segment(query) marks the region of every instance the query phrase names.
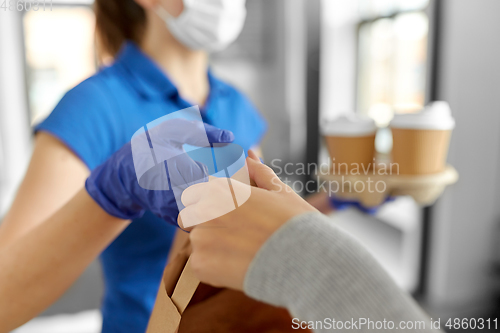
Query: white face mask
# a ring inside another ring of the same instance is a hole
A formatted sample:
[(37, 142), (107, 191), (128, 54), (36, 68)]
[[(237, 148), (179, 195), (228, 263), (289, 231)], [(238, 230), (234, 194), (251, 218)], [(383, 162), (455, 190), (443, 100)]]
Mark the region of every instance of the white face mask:
[(224, 49), (238, 37), (243, 27), (246, 16), (245, 0), (183, 0), (184, 6), (183, 12), (177, 17), (171, 16), (164, 8), (159, 5), (156, 9), (157, 14), (166, 22), (167, 26), (176, 39), (188, 47), (195, 50), (218, 51)]

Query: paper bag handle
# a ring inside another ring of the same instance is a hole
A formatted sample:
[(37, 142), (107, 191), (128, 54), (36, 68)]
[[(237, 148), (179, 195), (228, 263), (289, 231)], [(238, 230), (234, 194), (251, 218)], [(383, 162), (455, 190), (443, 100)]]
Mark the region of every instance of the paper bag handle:
[(191, 268), (190, 262), (191, 258), (190, 256), (187, 262), (177, 283), (171, 298), (173, 302), (176, 306), (180, 314), (182, 314), (188, 305), (197, 289), (200, 282), (195, 276)]

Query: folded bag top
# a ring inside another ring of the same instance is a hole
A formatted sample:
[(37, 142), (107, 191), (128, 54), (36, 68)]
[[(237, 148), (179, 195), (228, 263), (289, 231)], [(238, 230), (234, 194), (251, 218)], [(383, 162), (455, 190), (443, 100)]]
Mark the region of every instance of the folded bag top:
[(292, 328), (292, 318), (286, 309), (275, 307), (252, 299), (239, 291), (217, 288), (201, 283), (194, 275), (190, 267), (189, 258), (191, 251), (191, 247), (187, 233), (179, 231), (176, 236), (177, 240), (183, 245), (174, 253), (165, 269), (153, 311), (151, 315), (146, 333), (206, 333), (210, 332), (227, 333), (265, 333), (294, 332), (298, 330)]

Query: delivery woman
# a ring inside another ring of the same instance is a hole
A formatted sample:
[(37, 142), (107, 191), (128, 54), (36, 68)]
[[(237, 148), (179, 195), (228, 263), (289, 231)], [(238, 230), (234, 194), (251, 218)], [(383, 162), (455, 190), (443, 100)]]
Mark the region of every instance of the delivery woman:
[[(88, 195), (83, 188), (85, 180), (93, 170), (129, 141), (136, 130), (159, 117), (195, 104), (200, 105), (204, 122), (233, 133), (235, 142), (246, 150), (259, 144), (266, 130), (266, 123), (249, 101), (237, 90), (213, 76), (208, 69), (208, 53), (225, 47), (237, 37), (243, 26), (246, 12), (244, 0), (96, 0), (97, 41), (101, 52), (113, 58), (114, 62), (67, 93), (49, 117), (36, 127), (35, 149), (28, 171), (12, 206), (0, 228), (0, 296), (9, 303), (0, 305), (0, 332), (7, 331), (35, 316), (54, 301), (71, 285), (94, 258), (100, 255), (105, 283), (105, 293), (102, 304), (103, 332), (144, 332), (175, 231), (176, 213), (162, 215), (170, 224), (148, 211), (143, 214), (131, 215), (132, 221), (117, 218), (105, 213)], [(223, 136), (213, 128), (215, 138), (227, 138), (228, 132)], [(16, 290), (24, 290), (20, 296)]]

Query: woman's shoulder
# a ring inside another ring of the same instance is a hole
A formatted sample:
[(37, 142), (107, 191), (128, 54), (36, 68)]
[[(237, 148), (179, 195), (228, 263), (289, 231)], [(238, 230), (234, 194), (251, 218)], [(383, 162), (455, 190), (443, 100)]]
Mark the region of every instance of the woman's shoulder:
[(96, 73), (78, 84), (66, 92), (48, 117), (48, 120), (55, 118), (66, 121), (73, 121), (77, 119), (81, 121), (92, 121), (92, 122), (109, 120), (115, 122), (113, 119), (119, 116), (120, 110), (119, 104), (120, 96), (127, 95), (126, 87), (120, 77), (119, 71), (113, 66), (102, 68)]
[(110, 103), (113, 98), (113, 86), (117, 85), (119, 81), (111, 67), (107, 67), (98, 71), (98, 72), (81, 82), (71, 89), (64, 95), (63, 99), (69, 99), (81, 102), (86, 105), (100, 105)]
[(70, 147), (91, 169), (102, 162), (109, 154), (116, 150), (118, 138), (120, 138), (123, 130), (122, 122), (114, 93), (110, 86), (115, 80), (105, 68), (77, 85), (66, 93), (46, 119), (34, 127), (35, 132), (42, 131), (48, 132)]

